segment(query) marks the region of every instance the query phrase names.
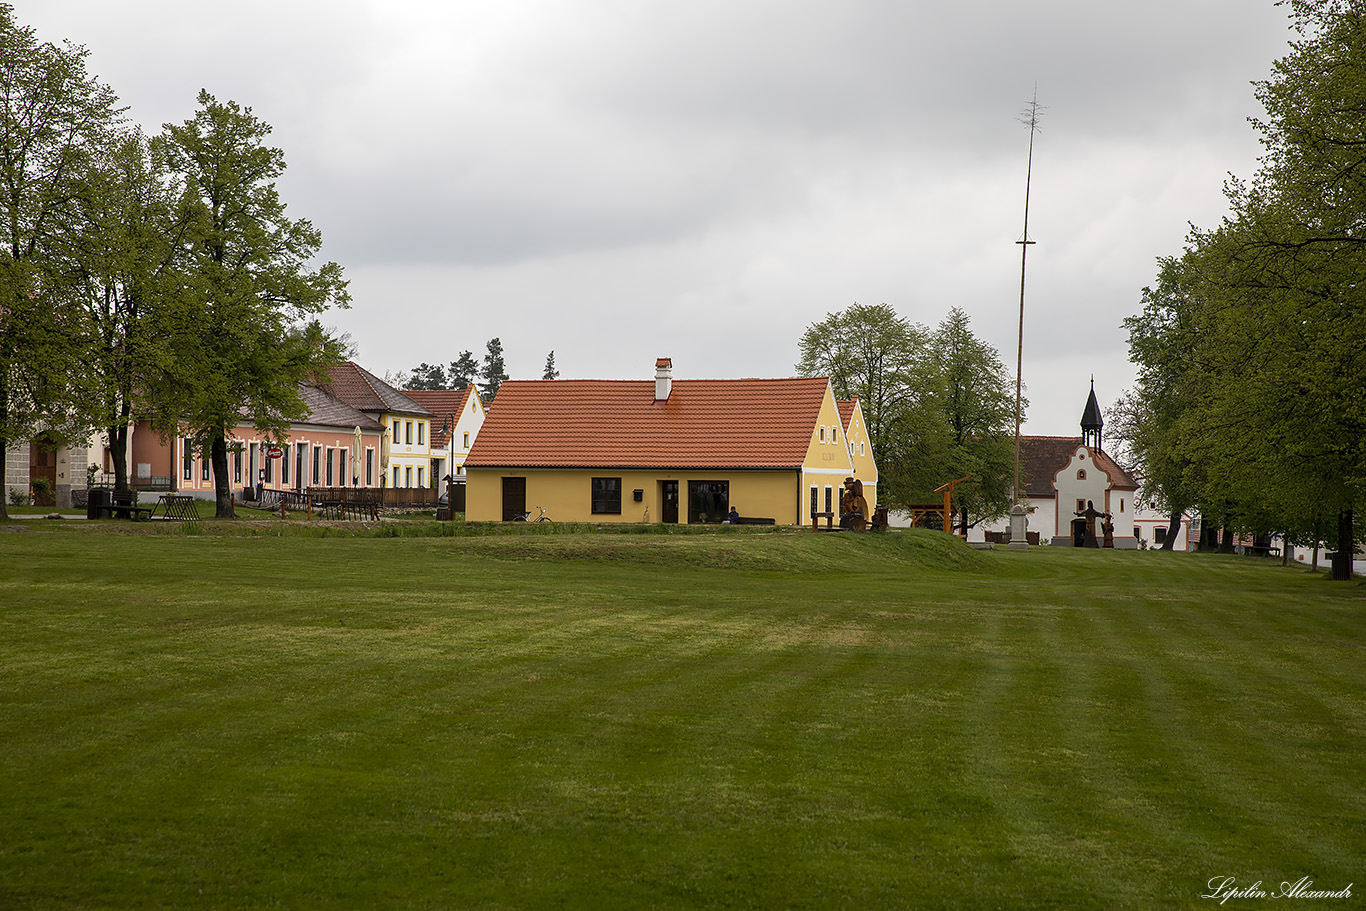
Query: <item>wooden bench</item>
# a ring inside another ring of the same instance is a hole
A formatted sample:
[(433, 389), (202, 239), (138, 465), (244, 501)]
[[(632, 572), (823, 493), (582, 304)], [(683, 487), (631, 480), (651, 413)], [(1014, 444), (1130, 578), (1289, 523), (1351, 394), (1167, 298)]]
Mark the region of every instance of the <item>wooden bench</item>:
[(775, 519), (763, 517), (751, 517), (741, 516), (736, 524), (743, 525), (776, 525)]
[(827, 512), (811, 512), (812, 526), (813, 530), (820, 530), (818, 520), (825, 517), (827, 523), (826, 530), (831, 531), (835, 530), (834, 522), (835, 514), (832, 510)]

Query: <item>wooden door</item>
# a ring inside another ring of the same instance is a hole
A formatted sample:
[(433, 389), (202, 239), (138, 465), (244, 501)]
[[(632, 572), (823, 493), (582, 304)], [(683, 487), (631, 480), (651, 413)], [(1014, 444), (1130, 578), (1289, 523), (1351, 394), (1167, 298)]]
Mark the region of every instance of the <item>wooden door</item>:
[(526, 514), (526, 477), (502, 477), (502, 521), (513, 521)]
[(35, 505), (46, 506), (55, 506), (57, 466), (57, 443), (44, 434), (31, 442), (30, 451), (29, 481), (31, 486), (36, 479), (46, 479), (49, 492), (46, 496), (39, 498)]
[(662, 499), (661, 522), (666, 523), (677, 524), (679, 515), (679, 481), (660, 481)]

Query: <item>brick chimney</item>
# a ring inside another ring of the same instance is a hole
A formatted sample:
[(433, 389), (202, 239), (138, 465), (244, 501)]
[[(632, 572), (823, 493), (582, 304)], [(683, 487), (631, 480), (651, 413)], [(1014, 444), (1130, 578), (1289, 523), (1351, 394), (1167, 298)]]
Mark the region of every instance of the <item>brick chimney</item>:
[(671, 391), (672, 375), (672, 363), (670, 358), (660, 358), (656, 361), (655, 394), (655, 401), (666, 401), (669, 397)]

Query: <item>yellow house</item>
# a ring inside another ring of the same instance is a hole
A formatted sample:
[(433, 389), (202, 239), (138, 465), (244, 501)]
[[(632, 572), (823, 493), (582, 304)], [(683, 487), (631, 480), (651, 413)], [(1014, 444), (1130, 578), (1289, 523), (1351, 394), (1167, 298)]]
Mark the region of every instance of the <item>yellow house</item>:
[(466, 459), (468, 520), (509, 521), (529, 512), (559, 521), (719, 523), (734, 509), (742, 518), (763, 518), (790, 525), (810, 523), (812, 512), (839, 512), (839, 488), (855, 472), (841, 416), (827, 378), (673, 380), (670, 359), (657, 360), (655, 380), (505, 380)]
[(329, 382), (318, 387), (330, 395), (370, 417), (386, 428), (385, 438), (379, 457), (379, 485), (397, 488), (417, 488), (432, 487), (431, 469), (433, 412), (413, 400), (353, 362), (349, 361), (330, 370)]
[(837, 402), (853, 467), (853, 476), (863, 483), (864, 497), (871, 508), (877, 503), (877, 488), (879, 473), (874, 458), (871, 442), (859, 399), (856, 395), (852, 400), (842, 400)]
[(430, 440), (431, 454), (431, 476), (435, 484), (449, 473), (463, 482), (465, 459), (483, 423), (486, 412), (476, 386), (470, 385), (462, 390), (404, 390), (404, 395), (431, 411), (433, 415), (433, 429)]

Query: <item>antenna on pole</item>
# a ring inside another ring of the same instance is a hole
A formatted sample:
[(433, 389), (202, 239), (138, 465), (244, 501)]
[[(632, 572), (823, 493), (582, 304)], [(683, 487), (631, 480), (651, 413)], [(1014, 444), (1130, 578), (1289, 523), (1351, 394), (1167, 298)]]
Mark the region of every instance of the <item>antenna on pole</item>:
[(1021, 268), (1019, 326), (1017, 350), (1017, 372), (1015, 418), (1014, 484), (1012, 492), (1013, 503), (1011, 513), (1011, 548), (1024, 548), (1028, 546), (1025, 534), (1025, 511), (1020, 502), (1020, 428), (1022, 420), (1022, 360), (1025, 292), (1025, 271), (1028, 247), (1036, 242), (1029, 238), (1028, 223), (1030, 188), (1032, 173), (1032, 151), (1034, 136), (1037, 131), (1041, 107), (1037, 102), (1037, 84), (1032, 100), (1019, 119), (1030, 128), (1029, 150), (1027, 162), (1026, 189), (1024, 207), (1024, 222), (1022, 239), (1016, 242), (1021, 246)]

